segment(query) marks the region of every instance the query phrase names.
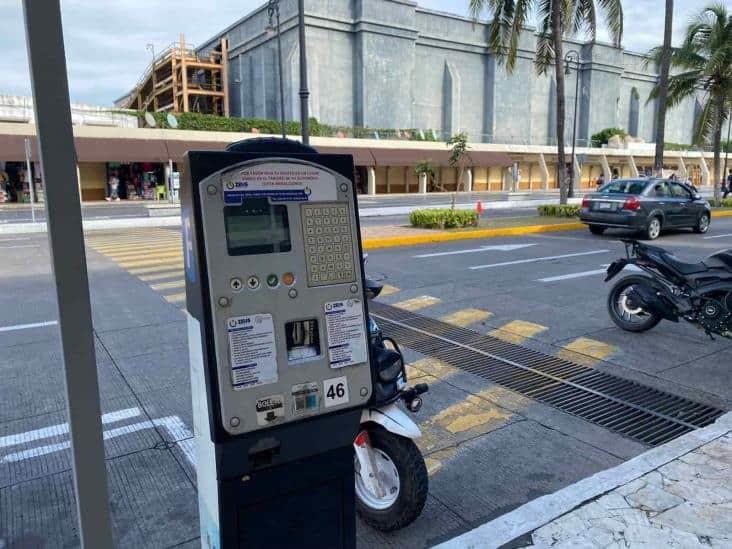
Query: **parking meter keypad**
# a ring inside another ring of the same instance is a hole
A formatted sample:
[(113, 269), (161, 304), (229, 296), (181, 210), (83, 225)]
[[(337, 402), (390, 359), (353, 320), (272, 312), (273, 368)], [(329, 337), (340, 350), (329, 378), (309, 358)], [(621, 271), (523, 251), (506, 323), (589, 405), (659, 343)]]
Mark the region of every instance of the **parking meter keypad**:
[(322, 203), (317, 205), (303, 204), (301, 210), (306, 257), (308, 286), (312, 287), (355, 282), (356, 271), (353, 261), (353, 242), (348, 205), (343, 203)]

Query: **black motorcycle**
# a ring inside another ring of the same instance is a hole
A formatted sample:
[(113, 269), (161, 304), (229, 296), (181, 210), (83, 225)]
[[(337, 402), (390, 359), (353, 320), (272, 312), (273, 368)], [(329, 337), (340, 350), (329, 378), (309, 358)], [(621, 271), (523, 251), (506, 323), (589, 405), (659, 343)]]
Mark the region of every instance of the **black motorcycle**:
[(621, 279), (612, 287), (607, 300), (608, 311), (614, 323), (624, 331), (643, 332), (651, 329), (664, 319), (676, 322), (681, 318), (697, 326), (713, 339), (715, 334), (732, 339), (732, 249), (718, 252), (697, 263), (687, 263), (680, 261), (671, 253), (659, 247), (641, 243), (635, 240), (623, 240), (626, 248), (626, 258), (618, 259), (607, 268), (606, 283), (614, 278), (628, 265), (633, 265), (647, 273), (630, 275)]

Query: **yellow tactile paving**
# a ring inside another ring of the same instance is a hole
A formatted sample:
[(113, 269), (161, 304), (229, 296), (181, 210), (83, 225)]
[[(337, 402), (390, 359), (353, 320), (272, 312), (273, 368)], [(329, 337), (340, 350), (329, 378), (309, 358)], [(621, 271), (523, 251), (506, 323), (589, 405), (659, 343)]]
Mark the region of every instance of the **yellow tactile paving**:
[(138, 276), (139, 279), (146, 282), (150, 282), (172, 278), (177, 278), (183, 276), (183, 271), (180, 269), (171, 269), (156, 273)]
[(581, 337), (565, 345), (557, 354), (560, 358), (588, 366), (593, 366), (612, 355), (617, 349), (615, 346), (596, 340), (589, 338)]
[(380, 296), (386, 296), (394, 294), (399, 292), (400, 290), (399, 288), (388, 284), (384, 284), (382, 290), (380, 294)]
[(492, 313), (487, 311), (471, 308), (467, 308), (456, 311), (441, 318), (442, 321), (461, 327), (466, 327), (470, 325), (484, 320), (492, 316)]
[(108, 243), (90, 242), (89, 244), (93, 249), (113, 252), (118, 251), (134, 251), (143, 248), (161, 248), (181, 245), (181, 240), (179, 239), (168, 239), (152, 241), (146, 240), (138, 240), (134, 241), (126, 240)]
[(178, 280), (150, 285), (150, 288), (156, 291), (173, 289), (184, 288), (185, 286), (185, 280), (182, 279)]
[(186, 296), (185, 292), (181, 292), (183, 293), (180, 293), (162, 296), (166, 299), (165, 300), (171, 303), (180, 303), (185, 302)]
[(133, 257), (138, 257), (145, 254), (154, 253), (182, 252), (182, 247), (180, 246), (167, 245), (167, 246), (154, 247), (142, 246), (136, 248), (138, 249), (130, 250), (96, 250), (108, 257), (116, 259), (121, 259)]
[(440, 303), (440, 299), (430, 296), (425, 295), (398, 302), (393, 304), (393, 306), (409, 311), (415, 311)]
[[(162, 257), (154, 257), (147, 259), (143, 259), (128, 261), (123, 261), (117, 262), (120, 266), (126, 269), (162, 265), (169, 265), (176, 261), (181, 262), (182, 254), (174, 255)], [(144, 255), (140, 257), (145, 257)]]
[(514, 320), (489, 333), (489, 335), (505, 341), (518, 344), (548, 329), (547, 327), (542, 325), (520, 320)]

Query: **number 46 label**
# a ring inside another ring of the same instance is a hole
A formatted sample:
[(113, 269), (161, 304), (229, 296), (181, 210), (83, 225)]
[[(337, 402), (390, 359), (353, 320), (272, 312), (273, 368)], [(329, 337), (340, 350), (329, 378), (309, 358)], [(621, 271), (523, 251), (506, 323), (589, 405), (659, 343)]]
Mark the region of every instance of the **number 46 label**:
[(326, 408), (339, 405), (344, 404), (349, 402), (349, 396), (347, 380), (346, 376), (328, 379), (323, 381), (324, 387), (324, 405)]

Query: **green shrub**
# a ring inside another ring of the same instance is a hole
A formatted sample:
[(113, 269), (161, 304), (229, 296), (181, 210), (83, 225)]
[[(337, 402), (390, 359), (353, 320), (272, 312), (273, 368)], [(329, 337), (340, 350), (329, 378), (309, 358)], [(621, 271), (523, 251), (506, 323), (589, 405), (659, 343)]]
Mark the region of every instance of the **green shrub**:
[(477, 226), (478, 222), (478, 217), (477, 212), (470, 210), (432, 209), (426, 209), (422, 210), (415, 210), (410, 213), (410, 224), (414, 227), (437, 229), (447, 229), (473, 226)]
[(579, 217), (580, 209), (581, 209), (580, 205), (569, 205), (550, 204), (548, 205), (541, 205), (537, 208), (539, 216), (564, 217), (570, 218), (575, 217)]
[(713, 199), (709, 201), (711, 206), (714, 207), (732, 208), (732, 198), (728, 198), (722, 200), (718, 203), (714, 200)]
[(592, 141), (596, 146), (600, 146), (608, 143), (609, 138), (614, 135), (618, 135), (623, 139), (627, 134), (625, 130), (621, 128), (605, 128), (599, 132), (592, 135), (591, 137)]

